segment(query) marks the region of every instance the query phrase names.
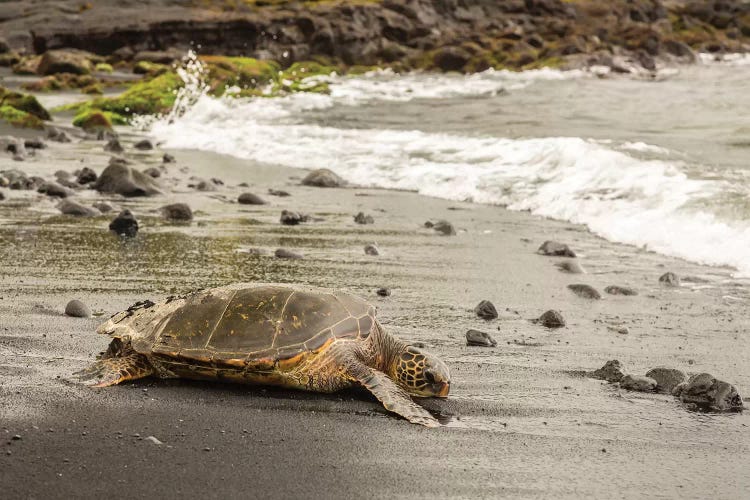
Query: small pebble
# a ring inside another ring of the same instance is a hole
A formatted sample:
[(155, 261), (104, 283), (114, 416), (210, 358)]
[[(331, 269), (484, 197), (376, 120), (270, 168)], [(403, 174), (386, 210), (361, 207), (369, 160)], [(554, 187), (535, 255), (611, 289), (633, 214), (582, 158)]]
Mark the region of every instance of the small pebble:
[(283, 210), (281, 214), (280, 219), (281, 224), (286, 225), (297, 225), (303, 222), (306, 222), (309, 218), (308, 216), (300, 213), (286, 210)]
[(565, 244), (550, 240), (547, 240), (540, 246), (537, 252), (543, 255), (550, 256), (560, 256), (576, 258), (576, 254)]
[(492, 337), (489, 333), (484, 332), (477, 330), (471, 329), (466, 332), (467, 345), (470, 346), (494, 347), (498, 344)]
[(141, 150), (149, 150), (154, 149), (153, 143), (149, 140), (147, 139), (143, 139), (134, 144), (134, 148)]
[(383, 287), (376, 290), (376, 294), (383, 297), (387, 297), (391, 295), (391, 290), (388, 288)]
[(595, 289), (589, 285), (583, 284), (572, 284), (567, 286), (571, 291), (580, 297), (588, 299), (597, 300), (601, 299), (601, 294)]
[(263, 205), (268, 203), (258, 196), (252, 193), (241, 193), (238, 198), (238, 203), (248, 205)]
[(16, 440), (21, 440), (22, 438), (22, 436), (17, 434), (13, 436), (12, 439), (13, 440), (18, 441)]
[(104, 146), (104, 151), (116, 153), (121, 153), (125, 151), (121, 144), (117, 138), (111, 138)]
[(73, 299), (66, 304), (65, 311), (65, 315), (73, 317), (86, 318), (91, 317), (91, 312), (89, 307), (79, 300)]
[(547, 328), (557, 328), (564, 327), (566, 324), (564, 319), (560, 312), (555, 310), (548, 310), (539, 317), (537, 321)]
[(175, 157), (172, 155), (168, 153), (164, 153), (163, 157), (162, 158), (162, 162), (166, 164), (167, 163), (175, 163), (176, 161)]
[(302, 259), (304, 258), (302, 254), (294, 252), (285, 248), (280, 248), (275, 251), (275, 255), (277, 258), (288, 259)]
[(573, 274), (585, 274), (586, 272), (585, 270), (577, 260), (565, 260), (567, 261), (558, 262), (554, 264), (562, 271), (567, 272)]
[(483, 319), (488, 320), (494, 319), (498, 317), (498, 313), (496, 308), (489, 300), (483, 300), (475, 307), (474, 311), (478, 317)]
[(364, 251), (366, 255), (376, 256), (380, 255), (380, 252), (378, 248), (375, 244), (369, 244), (364, 247)]
[(168, 205), (164, 206), (160, 209), (163, 215), (166, 219), (178, 221), (189, 221), (193, 219), (193, 213), (190, 207), (185, 203), (175, 203)]
[(146, 441), (150, 441), (152, 443), (156, 445), (159, 445), (164, 444), (161, 441), (154, 436), (149, 436), (145, 438)]
[(659, 277), (659, 282), (662, 284), (667, 286), (676, 287), (680, 286), (680, 279), (674, 272), (668, 272)]
[(592, 378), (603, 380), (610, 382), (618, 382), (625, 376), (623, 368), (619, 360), (611, 360), (606, 362), (604, 366), (588, 374)]
[(444, 235), (452, 236), (457, 234), (455, 229), (453, 225), (449, 222), (444, 220), (440, 220), (432, 225), (432, 229)]
[(369, 215), (365, 215), (363, 212), (359, 212), (358, 214), (354, 216), (354, 221), (355, 223), (364, 225), (367, 224), (372, 224), (374, 223), (374, 219), (373, 217)]
[(285, 197), (292, 196), (288, 192), (281, 190), (269, 189), (268, 191), (269, 195), (280, 197)]

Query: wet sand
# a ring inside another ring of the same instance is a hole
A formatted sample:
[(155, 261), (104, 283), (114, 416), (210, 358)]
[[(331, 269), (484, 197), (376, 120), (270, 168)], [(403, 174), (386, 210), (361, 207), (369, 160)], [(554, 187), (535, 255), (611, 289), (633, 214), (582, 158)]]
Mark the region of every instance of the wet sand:
[[(101, 199), (134, 211), (142, 227), (136, 239), (122, 241), (106, 230), (113, 215), (85, 220), (61, 215), (43, 194), (4, 190), (7, 199), (0, 203), (0, 423), (0, 489), (4, 498), (124, 498), (185, 495), (215, 497), (511, 497), (735, 498), (750, 495), (750, 414), (711, 415), (689, 412), (672, 396), (629, 392), (579, 374), (617, 358), (635, 375), (662, 364), (692, 373), (706, 371), (736, 385), (741, 395), (750, 395), (748, 282), (732, 278), (730, 269), (711, 268), (604, 241), (576, 226), (492, 207), (422, 197), (412, 193), (365, 189), (320, 189), (298, 185), (305, 172), (192, 151), (170, 151), (177, 158), (161, 181), (168, 195), (132, 200), (81, 190), (74, 199), (87, 204)], [(371, 299), (385, 328), (404, 340), (422, 342), (450, 365), (453, 380), (450, 399), (420, 401), (446, 424), (435, 430), (418, 427), (387, 413), (372, 397), (360, 390), (331, 395), (185, 381), (143, 380), (103, 390), (84, 387), (70, 374), (86, 366), (109, 341), (93, 332), (102, 319), (138, 300), (240, 281), (295, 282), (345, 289)], [(0, 157), (0, 170), (12, 168), (51, 177), (54, 171), (91, 167), (99, 174), (109, 161), (101, 142), (85, 141), (69, 145), (54, 144), (23, 163)], [(547, 238), (570, 244), (588, 274), (565, 274), (553, 265), (563, 259), (538, 255), (535, 250)], [(197, 214), (190, 225), (164, 222), (157, 208), (173, 201), (186, 201)], [(78, 320), (61, 315), (66, 303), (76, 297), (104, 316)], [(466, 347), (464, 334), (470, 327), (492, 333), (499, 345), (493, 348)], [(529, 321), (549, 309), (560, 309), (568, 325), (552, 331)], [(323, 220), (292, 227), (279, 224), (281, 209), (300, 210)], [(216, 192), (200, 193), (187, 187), (191, 175), (225, 181)], [(483, 298), (496, 304), (501, 318), (485, 323), (472, 310)], [(666, 271), (699, 278), (674, 289), (658, 285), (658, 277)], [(152, 166), (161, 164), (161, 152), (137, 153), (125, 135), (126, 156)], [(603, 292), (599, 302), (579, 298), (565, 287), (585, 282)], [(444, 237), (422, 226), (426, 220), (451, 220), (459, 234)], [(248, 190), (270, 201), (264, 206), (237, 205), (237, 195)], [(640, 295), (627, 297), (603, 294), (606, 285), (633, 286)], [(272, 255), (279, 246), (303, 253), (304, 260), (280, 260)], [(352, 218), (360, 210), (375, 217), (374, 225), (356, 225)], [(362, 247), (375, 242), (383, 254), (367, 257)], [(290, 191), (288, 199), (266, 195), (268, 188)], [(374, 291), (383, 285), (392, 289), (392, 297), (379, 298)], [(626, 336), (612, 330), (624, 326), (630, 330)], [(162, 445), (143, 439), (154, 435)]]

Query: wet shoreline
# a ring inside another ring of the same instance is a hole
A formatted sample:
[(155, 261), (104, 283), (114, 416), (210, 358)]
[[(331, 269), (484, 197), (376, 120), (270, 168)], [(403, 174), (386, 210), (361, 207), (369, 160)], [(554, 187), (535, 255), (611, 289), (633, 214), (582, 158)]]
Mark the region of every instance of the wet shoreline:
[[(299, 186), (303, 171), (196, 151), (174, 150), (176, 164), (167, 164), (161, 181), (167, 195), (132, 200), (83, 189), (72, 198), (87, 205), (102, 200), (133, 211), (141, 224), (137, 237), (125, 241), (106, 230), (114, 214), (84, 220), (61, 215), (43, 194), (5, 190), (8, 199), (0, 203), (0, 252), (6, 265), (0, 271), (0, 384), (3, 475), (0, 484), (10, 499), (32, 496), (121, 497), (126, 487), (129, 496), (195, 494), (235, 496), (240, 490), (271, 496), (431, 495), (436, 497), (531, 496), (599, 496), (617, 491), (625, 496), (738, 497), (749, 489), (743, 458), (750, 454), (747, 413), (721, 415), (690, 413), (672, 396), (632, 392), (578, 375), (616, 357), (634, 374), (665, 364), (692, 373), (707, 371), (735, 384), (742, 395), (750, 393), (750, 374), (744, 369), (750, 346), (745, 336), (750, 288), (726, 269), (702, 266), (601, 240), (578, 226), (494, 207), (424, 197), (408, 192), (354, 188), (326, 189)], [(326, 395), (195, 382), (147, 380), (99, 391), (80, 386), (70, 374), (86, 365), (108, 342), (93, 332), (102, 318), (77, 319), (61, 315), (67, 301), (77, 297), (103, 318), (139, 300), (239, 281), (298, 282), (349, 290), (375, 303), (384, 327), (405, 341), (422, 342), (451, 366), (454, 382), (450, 399), (420, 401), (447, 425), (437, 430), (422, 429), (386, 413), (371, 397), (358, 391)], [(53, 144), (25, 162), (2, 160), (3, 169), (18, 167), (50, 178), (55, 171), (90, 167), (100, 174), (110, 158), (98, 140)], [(546, 239), (562, 240), (573, 248), (588, 274), (570, 276), (554, 265), (564, 259), (538, 255), (535, 249)], [(605, 295), (592, 303), (567, 290), (571, 283), (587, 283), (600, 291), (612, 284), (638, 289), (637, 297)], [(165, 222), (158, 208), (172, 202), (188, 202), (196, 216), (191, 224)], [(163, 151), (135, 152), (131, 145), (140, 137), (121, 134), (126, 156), (146, 166), (160, 166)], [(499, 342), (493, 348), (467, 347), (464, 334), (471, 327), (488, 332)], [(553, 331), (530, 321), (549, 309), (560, 310), (568, 326)], [(281, 209), (303, 211), (320, 220), (287, 227), (278, 223)], [(485, 298), (496, 304), (500, 318), (487, 322), (476, 317), (472, 309)], [(669, 289), (657, 281), (667, 271), (704, 280)], [(458, 235), (444, 236), (424, 227), (425, 220), (449, 219)], [(193, 177), (222, 179), (215, 192), (199, 192), (187, 187)], [(246, 190), (267, 199), (268, 205), (239, 205), (234, 201)], [(281, 260), (272, 255), (281, 246), (304, 254), (301, 260)], [(373, 216), (374, 224), (358, 225), (352, 219), (359, 211)], [(382, 255), (366, 256), (363, 247), (375, 242)], [(268, 189), (288, 190), (290, 198), (270, 197)], [(379, 286), (392, 289), (390, 298), (374, 294)], [(627, 336), (611, 330), (625, 326)], [(154, 435), (163, 445), (145, 440)]]

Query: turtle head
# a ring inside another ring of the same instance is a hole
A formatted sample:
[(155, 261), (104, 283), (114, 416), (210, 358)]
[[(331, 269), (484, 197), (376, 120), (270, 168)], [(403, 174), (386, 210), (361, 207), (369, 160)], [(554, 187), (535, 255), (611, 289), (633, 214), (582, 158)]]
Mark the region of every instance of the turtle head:
[(437, 357), (415, 346), (408, 345), (395, 357), (392, 368), (394, 380), (405, 390), (412, 395), (423, 397), (447, 397), (450, 389), (450, 374), (447, 366)]

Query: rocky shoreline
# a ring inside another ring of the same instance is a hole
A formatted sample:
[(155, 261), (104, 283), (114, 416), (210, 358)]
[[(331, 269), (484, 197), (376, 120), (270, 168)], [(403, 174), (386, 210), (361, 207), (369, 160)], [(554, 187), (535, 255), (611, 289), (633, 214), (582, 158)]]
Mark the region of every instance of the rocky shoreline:
[(624, 69), (629, 61), (652, 70), (659, 60), (690, 62), (696, 51), (713, 53), (746, 52), (750, 46), (750, 3), (739, 1), (694, 0), (686, 1), (638, 0), (602, 2), (587, 0), (516, 0), (499, 2), (483, 0), (388, 0), (304, 2), (282, 1), (254, 2), (141, 0), (124, 4), (110, 0), (87, 4), (61, 0), (53, 2), (12, 1), (0, 3), (0, 31), (7, 40), (3, 45), (21, 59), (60, 48), (76, 48), (107, 57), (111, 63), (149, 58), (165, 63), (192, 48), (202, 53), (241, 56), (277, 61), (284, 68), (295, 62), (314, 60), (331, 65), (389, 66), (399, 70), (428, 69), (471, 72), (494, 68), (526, 69), (543, 66), (566, 67), (597, 64)]

